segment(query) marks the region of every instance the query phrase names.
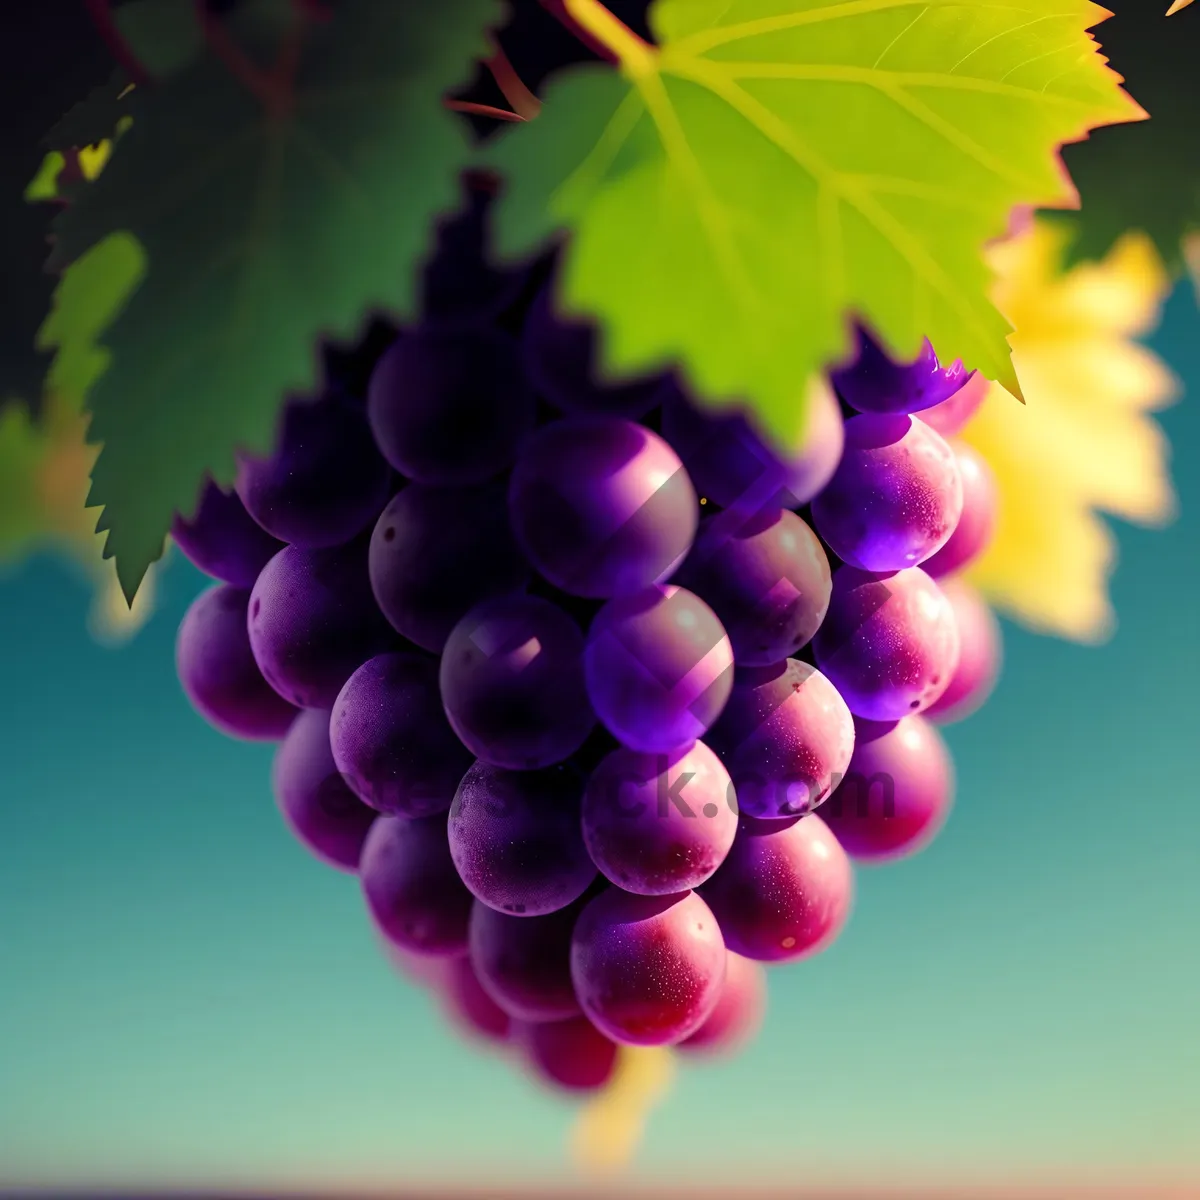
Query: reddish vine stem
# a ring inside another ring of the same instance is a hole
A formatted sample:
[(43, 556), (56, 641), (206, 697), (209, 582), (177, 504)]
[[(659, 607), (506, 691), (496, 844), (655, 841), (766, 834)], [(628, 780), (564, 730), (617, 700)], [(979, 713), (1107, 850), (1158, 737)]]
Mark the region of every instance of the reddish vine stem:
[(531, 120), (540, 113), (541, 102), (529, 89), (520, 78), (499, 43), (493, 39), (493, 54), (484, 62), (498, 87), (516, 114), (523, 120)]
[(509, 122), (524, 122), (526, 118), (515, 112), (511, 112), (491, 105), (459, 100), (445, 99), (444, 104), (446, 108), (453, 111), (488, 117)]
[(611, 63), (617, 63), (618, 59), (613, 51), (580, 26), (568, 12), (562, 0), (539, 0), (543, 7), (562, 24), (567, 28), (569, 32), (601, 58)]
[(125, 40), (112, 15), (109, 0), (85, 0), (86, 8), (93, 23), (110, 52), (135, 85), (144, 86), (152, 82), (151, 76)]

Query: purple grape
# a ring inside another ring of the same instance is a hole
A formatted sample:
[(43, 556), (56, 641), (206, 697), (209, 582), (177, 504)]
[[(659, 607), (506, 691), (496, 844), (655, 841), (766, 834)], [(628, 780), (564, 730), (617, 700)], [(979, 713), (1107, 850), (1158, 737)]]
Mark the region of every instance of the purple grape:
[(772, 666), (738, 672), (727, 706), (709, 734), (709, 743), (728, 769), (741, 813), (767, 821), (805, 814), (825, 801), (847, 768), (854, 747), (854, 726), (850, 710), (831, 682), (814, 667), (792, 659)]
[(995, 480), (990, 467), (978, 452), (964, 443), (955, 443), (953, 447), (963, 490), (963, 503), (961, 515), (951, 536), (939, 550), (921, 564), (923, 569), (935, 579), (961, 570), (980, 556), (990, 543), (995, 530), (999, 497)]
[(484, 600), (524, 589), (529, 573), (508, 527), (504, 485), (490, 484), (466, 488), (447, 488), (411, 484), (394, 497), (377, 522), (370, 544), (370, 581), (377, 602), (392, 626), (411, 642), (432, 653), (440, 653), (452, 629), (472, 607)]
[(583, 783), (577, 772), (563, 767), (514, 773), (477, 761), (462, 779), (449, 814), (449, 846), (456, 868), (469, 891), (484, 904), (503, 912), (532, 917), (554, 912), (579, 899), (597, 876), (584, 844), (579, 815)]
[(534, 400), (525, 380), (516, 343), (501, 332), (483, 327), (453, 325), (445, 328), (427, 327), (404, 334), (383, 354), (372, 375), (368, 395), (368, 415), (379, 449), (395, 469), (411, 479), (428, 484), (462, 486), (482, 483), (512, 465), (522, 439), (534, 426)]
[(265, 530), (282, 541), (307, 549), (332, 547), (348, 541), (372, 523), (386, 503), (392, 487), (391, 472), (377, 450), (363, 412), (333, 392), (318, 400), (292, 400), (285, 406), (277, 445), (270, 457), (239, 456), (236, 490), (249, 513)]
[(723, 865), (701, 891), (719, 923), (728, 948), (748, 958), (765, 962), (793, 961), (815, 955), (833, 942), (844, 927), (852, 908), (854, 889), (853, 871), (845, 851), (819, 816), (811, 813), (781, 831), (764, 836), (738, 836)]
[(759, 1032), (765, 1012), (767, 997), (766, 973), (761, 964), (727, 950), (727, 963), (724, 983), (716, 1006), (706, 1021), (696, 1032), (679, 1044), (678, 1049), (690, 1055), (703, 1056), (727, 1055), (742, 1049)]
[(895, 723), (859, 722), (855, 754), (844, 782), (822, 811), (822, 816), (848, 855), (866, 861), (887, 861), (911, 856), (928, 844), (945, 822), (953, 802), (954, 776), (950, 754), (936, 729), (921, 716), (912, 716)]
[(334, 703), (330, 731), (333, 756), (349, 787), (366, 803), (378, 811), (417, 817), (448, 811), (460, 780), (474, 760), (455, 736), (442, 709), (437, 678), (437, 662), (413, 653), (394, 653), (373, 657), (350, 676)]
[(356, 873), (366, 837), (377, 813), (361, 801), (347, 786), (335, 764), (330, 745), (329, 712), (312, 709), (300, 713), (276, 753), (272, 774), (273, 788), (278, 808), (298, 840), (317, 858), (342, 870)]
[(233, 738), (260, 741), (278, 740), (286, 734), (298, 712), (269, 685), (255, 661), (247, 631), (247, 613), (252, 593), (228, 584), (217, 584), (205, 590), (192, 602), (179, 628), (176, 644), (177, 673), (186, 696), (200, 715), (214, 727)]
[(310, 550), (289, 546), (272, 558), (260, 575), (250, 596), (249, 635), (255, 659), (264, 676), (280, 695), (305, 708), (331, 708), (348, 677), (367, 659), (391, 648), (397, 640), (376, 606), (369, 587), (366, 540), (360, 539), (337, 548)]
[(601, 1032), (619, 1043), (638, 1045), (670, 1045), (683, 1041), (702, 1026), (716, 1008), (725, 977), (726, 955), (721, 930), (711, 910), (697, 892), (657, 897), (637, 896), (612, 887), (588, 903), (576, 923), (571, 950), (572, 979), (585, 1014)]
[(803, 506), (825, 487), (839, 463), (843, 447), (843, 419), (832, 391), (823, 382), (809, 389), (810, 409), (808, 432), (802, 450), (789, 458), (768, 447), (743, 414), (701, 412), (679, 393), (667, 400), (663, 408), (663, 433), (682, 459), (699, 494), (718, 505), (752, 515), (767, 507), (793, 509)]
[(841, 463), (826, 489), (812, 502), (813, 525), (834, 554), (850, 565), (879, 574), (918, 565), (946, 544), (958, 522), (963, 508), (963, 489), (954, 452), (945, 440), (916, 417), (864, 415), (846, 421), (846, 444)]
[(966, 370), (960, 359), (943, 368), (931, 343), (925, 338), (916, 358), (910, 362), (895, 362), (861, 325), (856, 325), (856, 356), (851, 365), (831, 373), (831, 382), (841, 397), (852, 407), (863, 413), (909, 415), (944, 402), (960, 390), (974, 373)]
[(688, 553), (698, 524), (698, 501), (687, 474), (673, 450), (655, 433), (630, 421), (605, 417), (579, 417), (557, 421), (538, 430), (527, 442), (513, 472), (509, 489), (509, 509), (516, 536), (534, 567), (553, 585), (573, 595), (599, 599), (629, 593), (670, 577)]
[(618, 741), (632, 749), (653, 753), (671, 751), (701, 738), (723, 710), (733, 683), (733, 652), (728, 638), (714, 612), (694, 593), (672, 585), (654, 585), (638, 593), (609, 601), (594, 618), (586, 643), (584, 663), (588, 694), (598, 717)]
[(921, 412), (921, 419), (946, 438), (954, 437), (967, 425), (987, 396), (992, 385), (985, 377), (974, 372), (969, 381), (949, 398)]
[(559, 764), (580, 748), (596, 723), (584, 683), (582, 634), (573, 620), (549, 601), (529, 594), (494, 598), (475, 607), (457, 624), (446, 642), (440, 665), (441, 699), (450, 724), (463, 744), (484, 763), (513, 770), (533, 770)]
[(817, 536), (799, 516), (785, 509), (769, 508), (751, 516), (730, 509), (703, 520), (692, 552), (675, 581), (698, 595), (710, 605), (727, 632), (738, 667), (771, 665), (790, 657), (810, 641), (824, 618), (831, 591), (831, 569)]
[(415, 818), (387, 815), (378, 817), (367, 836), (360, 863), (360, 878), (368, 908), (380, 934), (403, 949), (427, 955), (458, 956), (466, 953), (472, 897), (461, 882), (450, 854), (444, 816)]
[(251, 517), (234, 491), (225, 492), (209, 479), (203, 487), (195, 514), (189, 521), (176, 514), (172, 524), (172, 538), (188, 560), (205, 574), (240, 588), (250, 589), (268, 560), (283, 547), (283, 543), (272, 537)]
[(468, 1037), (490, 1043), (504, 1043), (509, 1041), (513, 1028), (512, 1017), (497, 1005), (481, 984), (467, 955), (445, 960), (445, 966), (436, 986), (442, 1002), (443, 1011), (458, 1029)]
[(513, 916), (476, 901), (470, 920), (470, 955), (476, 974), (491, 998), (507, 1013), (524, 1021), (545, 1021), (565, 1019), (580, 1012), (570, 974), (570, 944), (574, 925), (583, 906), (582, 898), (567, 907), (542, 916)]
[(571, 1092), (587, 1092), (599, 1090), (609, 1082), (616, 1068), (618, 1046), (598, 1030), (585, 1017), (578, 1016), (558, 1021), (518, 1024), (514, 1032), (514, 1039), (523, 1050), (527, 1061), (537, 1077), (554, 1088)]
[(940, 585), (952, 607), (959, 636), (960, 652), (958, 663), (949, 685), (937, 700), (925, 710), (925, 716), (937, 724), (948, 724), (963, 720), (978, 710), (990, 695), (998, 679), (1002, 656), (1002, 637), (999, 624), (991, 609), (975, 589), (959, 579), (949, 579)]
[(717, 756), (698, 740), (687, 749), (653, 755), (620, 748), (609, 754), (591, 775), (584, 795), (582, 815), (584, 839), (593, 862), (610, 881), (629, 892), (644, 895), (671, 895), (696, 887), (710, 877), (722, 862), (734, 840), (738, 824), (736, 800), (730, 778)]
[(637, 420), (661, 402), (671, 385), (659, 375), (608, 385), (595, 374), (595, 327), (586, 321), (564, 317), (556, 311), (553, 282), (543, 287), (532, 304), (523, 329), (522, 346), (526, 369), (535, 389), (550, 403), (566, 413), (595, 413)]

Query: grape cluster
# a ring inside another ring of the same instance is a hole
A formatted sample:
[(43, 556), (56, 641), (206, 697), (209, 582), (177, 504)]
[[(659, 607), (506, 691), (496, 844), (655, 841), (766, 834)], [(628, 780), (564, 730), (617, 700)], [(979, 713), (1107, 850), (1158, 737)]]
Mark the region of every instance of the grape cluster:
[(801, 960), (829, 946), (846, 924), (854, 894), (852, 860), (895, 859), (922, 847), (943, 823), (954, 792), (951, 762), (935, 725), (973, 712), (994, 683), (999, 645), (991, 612), (955, 574), (987, 544), (996, 503), (986, 464), (951, 438), (971, 412), (961, 363), (944, 369), (928, 343), (914, 363), (893, 363), (863, 331), (854, 363), (809, 390), (810, 432), (801, 454), (781, 458), (742, 414), (701, 412), (672, 374), (607, 384), (596, 371), (594, 329), (558, 311), (553, 259), (502, 272), (486, 260), (487, 186), (474, 180), (464, 212), (444, 225), (423, 281), (423, 318), (408, 329), (375, 326), (356, 352), (329, 353), (325, 393), (287, 402), (272, 454), (241, 459), (234, 492), (207, 485), (194, 516), (175, 523), (177, 545), (217, 583), (195, 601), (178, 632), (177, 667), (184, 690), (202, 715), (227, 735), (279, 742), (272, 779), (279, 809), (299, 840), (319, 858), (358, 877), (368, 912), (395, 961), (434, 992), (460, 1027), (510, 1047), (536, 1076), (571, 1092), (604, 1085), (621, 1044), (726, 1052), (754, 1032), (765, 1001), (763, 965)]

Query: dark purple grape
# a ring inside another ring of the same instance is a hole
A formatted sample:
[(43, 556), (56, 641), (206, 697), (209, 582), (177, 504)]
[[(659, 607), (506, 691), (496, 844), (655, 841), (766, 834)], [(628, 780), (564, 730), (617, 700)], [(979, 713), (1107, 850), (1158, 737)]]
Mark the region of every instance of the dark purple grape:
[(800, 517), (787, 509), (769, 508), (750, 516), (730, 509), (703, 520), (692, 551), (674, 581), (700, 596), (713, 609), (728, 634), (737, 667), (772, 665), (793, 655), (812, 638), (825, 616), (832, 584), (829, 562), (816, 535)]
[(521, 442), (534, 424), (534, 401), (524, 377), (517, 344), (505, 334), (481, 326), (426, 327), (404, 334), (380, 359), (370, 380), (367, 409), (377, 445), (392, 466), (409, 478), (428, 484), (460, 486), (481, 483), (512, 465)]
[(515, 467), (509, 486), (509, 508), (515, 534), (531, 563), (553, 585), (573, 595), (596, 598), (628, 594), (671, 576), (688, 553), (699, 520), (695, 491), (675, 452), (655, 433), (630, 421), (606, 417), (575, 417), (543, 426), (528, 440)]
[(620, 1043), (639, 1045), (677, 1044), (697, 1031), (715, 1009), (725, 977), (726, 955), (721, 929), (705, 901), (695, 892), (659, 897), (637, 896), (612, 887), (588, 903), (576, 923), (571, 952), (572, 979), (585, 1014), (601, 1032)]
[(727, 1055), (740, 1050), (759, 1032), (765, 1012), (767, 997), (766, 973), (761, 964), (727, 950), (727, 963), (724, 981), (717, 1004), (710, 1016), (696, 1032), (679, 1044), (678, 1049), (690, 1055), (703, 1056)]
[(465, 955), (446, 960), (444, 970), (437, 984), (444, 1012), (463, 1033), (470, 1037), (493, 1043), (504, 1043), (509, 1040), (513, 1023), (509, 1015), (497, 1005), (480, 983), (470, 959)]
[(432, 653), (440, 653), (452, 629), (468, 611), (483, 600), (524, 589), (529, 573), (508, 525), (504, 485), (490, 484), (466, 488), (443, 488), (413, 483), (396, 495), (380, 517), (370, 542), (370, 582), (378, 604), (394, 628), (415, 644)]
[(252, 593), (228, 584), (217, 584), (202, 592), (191, 604), (179, 628), (176, 644), (176, 669), (184, 691), (194, 708), (213, 726), (229, 736), (246, 740), (269, 741), (284, 737), (298, 712), (269, 685), (256, 663), (247, 632), (247, 613)]
[(466, 887), (478, 900), (499, 911), (530, 917), (554, 912), (579, 899), (597, 876), (584, 844), (579, 815), (584, 782), (575, 771), (562, 767), (539, 771), (513, 772), (476, 762), (461, 782), (449, 814), (449, 844), (453, 860)]
[(435, 661), (414, 653), (393, 653), (374, 657), (353, 672), (334, 702), (330, 732), (333, 756), (351, 789), (371, 807), (380, 811), (416, 817), (448, 811), (459, 783), (474, 760), (455, 735), (442, 709)]
[(291, 546), (278, 553), (262, 571), (250, 597), (249, 634), (254, 656), (265, 678), (281, 695), (302, 707), (330, 709), (349, 676), (366, 660), (391, 648), (397, 640), (372, 598), (367, 569), (367, 542), (362, 539), (331, 549), (306, 550)]
[(475, 607), (456, 625), (446, 643), (440, 665), (441, 699), (453, 730), (469, 750), (485, 763), (514, 770), (532, 770), (559, 764), (579, 749), (596, 723), (583, 680), (583, 636), (575, 622), (549, 601), (528, 594), (494, 598)]
[(283, 541), (304, 548), (328, 548), (348, 541), (372, 523), (387, 501), (392, 485), (391, 471), (377, 450), (362, 411), (334, 392), (316, 400), (291, 400), (284, 408), (278, 442), (269, 458), (240, 455), (236, 488), (247, 510), (263, 529)]
[(251, 589), (259, 573), (273, 555), (283, 548), (283, 543), (272, 537), (247, 512), (235, 491), (225, 492), (209, 479), (203, 487), (195, 514), (189, 521), (178, 515), (173, 519), (171, 535), (176, 544), (188, 560), (205, 574), (240, 588)]
[(980, 556), (987, 548), (995, 531), (999, 498), (996, 481), (985, 459), (973, 448), (961, 442), (952, 444), (963, 489), (963, 503), (961, 515), (950, 537), (939, 550), (921, 564), (923, 569), (935, 579), (960, 571)]
[(360, 877), (368, 908), (379, 931), (394, 944), (416, 953), (455, 956), (467, 953), (468, 929), (472, 898), (459, 877), (450, 854), (444, 816), (413, 818), (388, 815), (377, 818), (368, 834), (360, 862)]
[(952, 608), (959, 637), (960, 652), (957, 666), (949, 685), (937, 700), (924, 711), (924, 715), (937, 724), (948, 724), (963, 720), (978, 710), (992, 693), (999, 676), (1002, 657), (1002, 637), (999, 624), (990, 607), (974, 588), (958, 578), (942, 581), (941, 587)]
[(343, 870), (356, 873), (366, 837), (377, 813), (362, 802), (347, 786), (335, 764), (330, 746), (329, 712), (314, 709), (301, 712), (276, 753), (272, 776), (275, 799), (283, 817), (299, 841), (317, 858)]
[(584, 797), (582, 814), (584, 838), (593, 862), (609, 880), (627, 892), (645, 895), (671, 895), (694, 888), (708, 879), (722, 862), (734, 840), (738, 825), (737, 804), (729, 774), (714, 753), (698, 740), (689, 747), (666, 754), (645, 754), (620, 747), (607, 756), (590, 776)]
[(910, 362), (896, 362), (861, 325), (856, 325), (856, 356), (848, 366), (831, 373), (831, 380), (839, 395), (852, 407), (863, 413), (912, 414), (944, 402), (961, 389), (974, 373), (967, 371), (959, 359), (946, 367), (942, 367), (931, 343), (925, 338), (916, 358)]
[(590, 1092), (605, 1087), (615, 1071), (618, 1047), (583, 1016), (576, 1016), (564, 1020), (518, 1024), (514, 1030), (514, 1039), (524, 1052), (526, 1059), (538, 1078), (555, 1088), (572, 1092)]

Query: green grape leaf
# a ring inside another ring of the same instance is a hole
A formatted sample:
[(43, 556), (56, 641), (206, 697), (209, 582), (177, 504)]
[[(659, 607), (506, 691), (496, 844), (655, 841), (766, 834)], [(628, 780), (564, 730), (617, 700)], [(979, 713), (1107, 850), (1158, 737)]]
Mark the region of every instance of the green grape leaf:
[(130, 84), (124, 72), (116, 72), (109, 80), (93, 89), (84, 99), (70, 109), (45, 137), (45, 144), (55, 150), (92, 146), (112, 137), (119, 123), (126, 114), (126, 90)]
[(497, 225), (500, 251), (512, 256), (568, 231), (560, 285), (565, 310), (598, 318), (603, 331), (601, 367), (621, 377), (679, 362), (699, 396), (715, 407), (744, 404), (766, 434), (791, 447), (804, 437), (806, 381), (850, 351), (848, 314), (865, 319), (893, 353), (912, 358), (926, 335), (945, 358), (958, 357), (1020, 395), (1006, 340), (1010, 327), (988, 300), (991, 278), (980, 253), (986, 242), (1005, 233), (1013, 206), (1070, 204), (1073, 196), (1055, 151), (1098, 124), (1141, 117), (1085, 31), (1105, 14), (1086, 0), (742, 0), (658, 0), (648, 14), (658, 47), (624, 53), (621, 73), (600, 66), (568, 69), (544, 91), (541, 115), (498, 136), (486, 158), (508, 176)]
[(485, 28), (499, 15), (496, 0), (448, 0), (435, 6), (341, 0), (332, 19), (307, 30), (286, 110), (272, 114), (210, 53), (150, 89), (135, 88), (130, 97), (132, 122), (102, 174), (56, 221), (56, 259), (69, 263), (114, 232), (128, 231), (144, 249), (148, 265), (144, 280), (102, 339), (112, 363), (91, 388), (92, 437), (102, 443), (88, 503), (105, 507), (98, 529), (108, 531), (105, 554), (116, 559), (122, 586), (130, 600), (149, 565), (160, 556), (174, 512), (191, 512), (206, 472), (224, 484), (232, 480), (237, 449), (264, 453), (273, 441), (278, 411), (287, 394), (315, 386), (319, 337), (349, 339), (374, 309), (410, 317), (415, 305), (415, 268), (425, 254), (434, 215), (458, 203), (458, 175), (472, 156), (466, 126), (442, 105), (442, 95), (470, 73), (472, 58), (486, 54)]
[(25, 405), (12, 404), (0, 411), (0, 565), (20, 558), (42, 532), (42, 513), (38, 498), (37, 479), (45, 451), (46, 436), (38, 429)]

